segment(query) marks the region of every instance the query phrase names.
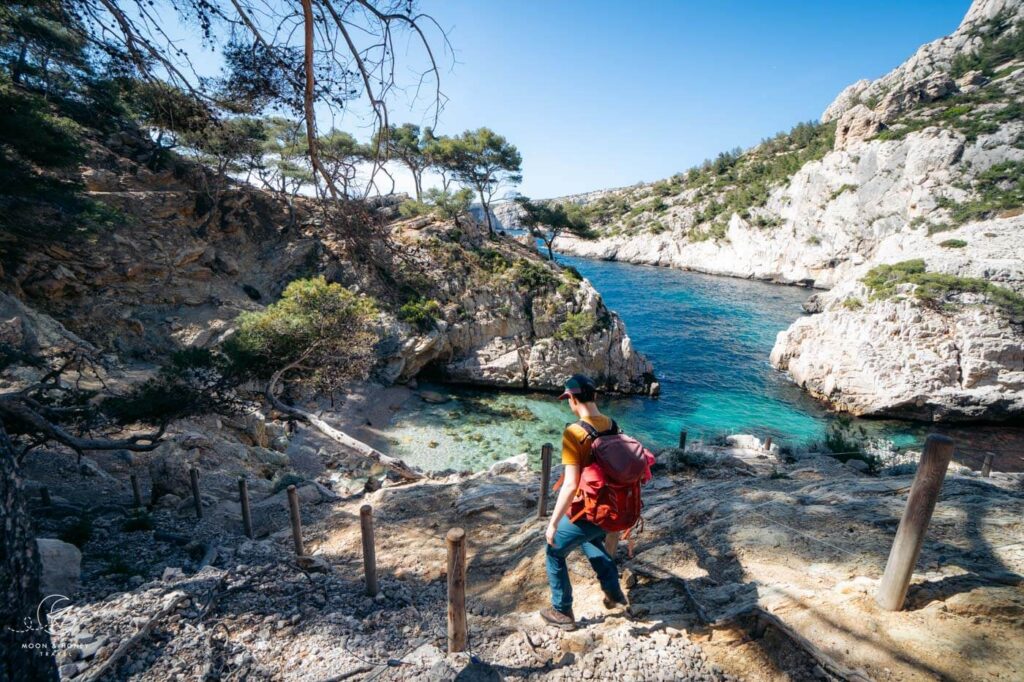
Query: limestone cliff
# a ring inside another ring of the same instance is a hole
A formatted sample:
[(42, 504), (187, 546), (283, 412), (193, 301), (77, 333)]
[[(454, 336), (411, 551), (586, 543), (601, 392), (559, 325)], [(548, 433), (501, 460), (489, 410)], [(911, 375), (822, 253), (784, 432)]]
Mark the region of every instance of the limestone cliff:
[(146, 141), (125, 133), (95, 144), (82, 176), (88, 194), (115, 210), (117, 226), (87, 238), (23, 251), (5, 273), (4, 288), (26, 304), (53, 317), (83, 339), (125, 362), (157, 360), (177, 348), (212, 345), (232, 333), (235, 316), (273, 302), (290, 280), (319, 274), (377, 298), (381, 309), (378, 378), (388, 381), (408, 380), (424, 369), (436, 369), (452, 381), (554, 391), (571, 372), (589, 372), (609, 391), (647, 392), (653, 380), (651, 365), (633, 349), (620, 318), (606, 308), (597, 293), (577, 275), (545, 261), (512, 238), (490, 238), (472, 221), (463, 219), (460, 226), (434, 222), (429, 217), (396, 222), (396, 207), (383, 200), (375, 207), (354, 202), (329, 222), (300, 199), (293, 212), (264, 192), (233, 182), (212, 193), (210, 172), (180, 160), (167, 169), (154, 171), (135, 160)]
[[(836, 408), (862, 414), (934, 419), (1003, 419), (1021, 415), (1024, 402), (1019, 348), (1024, 341), (1019, 318), (991, 304), (992, 296), (949, 288), (931, 308), (915, 295), (913, 282), (900, 302), (864, 294), (860, 280), (877, 265), (922, 258), (929, 274), (982, 280), (1005, 291), (1020, 293), (1024, 246), (1018, 216), (1024, 208), (1024, 56), (1020, 51), (1024, 4), (1017, 0), (977, 0), (955, 33), (921, 47), (908, 61), (877, 81), (862, 81), (844, 90), (822, 115), (822, 122), (798, 127), (738, 156), (726, 154), (700, 168), (658, 183), (569, 199), (581, 202), (597, 222), (597, 240), (560, 239), (556, 247), (573, 254), (835, 289), (816, 303), (819, 314), (799, 321), (778, 339), (772, 362)], [(960, 281), (961, 287), (979, 289), (980, 283)], [(935, 328), (958, 331), (935, 336)]]

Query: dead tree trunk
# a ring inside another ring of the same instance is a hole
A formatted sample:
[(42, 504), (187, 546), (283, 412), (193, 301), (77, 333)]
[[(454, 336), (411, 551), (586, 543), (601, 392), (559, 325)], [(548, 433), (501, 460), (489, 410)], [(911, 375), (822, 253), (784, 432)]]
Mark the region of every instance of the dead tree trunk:
[(0, 605), (0, 650), (3, 658), (0, 679), (58, 680), (56, 660), (52, 655), (52, 643), (48, 632), (45, 613), (40, 613), (37, 622), (37, 613), (41, 601), (40, 586), (40, 563), (31, 520), (27, 507), (24, 491), (24, 483), (16, 451), (0, 421), (0, 494), (3, 506), (3, 532), (0, 541), (0, 585), (4, 586), (3, 599)]

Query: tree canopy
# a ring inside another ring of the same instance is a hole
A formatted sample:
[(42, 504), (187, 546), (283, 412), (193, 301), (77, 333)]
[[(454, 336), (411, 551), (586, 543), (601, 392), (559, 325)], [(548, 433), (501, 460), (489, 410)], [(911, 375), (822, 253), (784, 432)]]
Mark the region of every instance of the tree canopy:
[(493, 197), (502, 185), (515, 185), (522, 181), (521, 170), (522, 158), (517, 148), (500, 135), (485, 127), (470, 131), (467, 131), (452, 139), (445, 153), (445, 162), (455, 179), (475, 190), (480, 198), (488, 231), (493, 233), (490, 205)]
[(547, 202), (537, 203), (526, 197), (517, 197), (515, 201), (522, 210), (520, 221), (523, 226), (528, 229), (531, 235), (541, 239), (547, 248), (549, 259), (554, 261), (553, 250), (553, 243), (560, 234), (566, 231), (585, 237), (589, 231), (589, 225), (579, 205)]

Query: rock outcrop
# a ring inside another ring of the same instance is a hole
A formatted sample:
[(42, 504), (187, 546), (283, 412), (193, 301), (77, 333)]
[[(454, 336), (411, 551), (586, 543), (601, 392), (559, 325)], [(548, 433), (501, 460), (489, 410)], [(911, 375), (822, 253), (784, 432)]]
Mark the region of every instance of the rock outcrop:
[[(930, 419), (1004, 419), (1024, 414), (1020, 355), (1012, 350), (1024, 344), (1020, 321), (993, 309), (987, 296), (951, 294), (944, 307), (923, 305), (910, 286), (902, 301), (874, 301), (864, 293), (860, 280), (876, 265), (924, 258), (928, 272), (976, 278), (1019, 294), (1024, 244), (1016, 217), (1024, 211), (1024, 124), (1018, 105), (1024, 95), (1024, 55), (1007, 56), (985, 46), (1020, 28), (1024, 6), (1019, 0), (977, 0), (954, 35), (926, 44), (907, 62), (877, 81), (859, 81), (842, 92), (822, 115), (823, 126), (835, 126), (834, 146), (815, 159), (809, 144), (790, 134), (782, 153), (809, 160), (785, 180), (768, 187), (760, 200), (757, 187), (743, 181), (742, 164), (768, 162), (779, 151), (768, 143), (722, 165), (658, 183), (574, 199), (594, 206), (608, 221), (598, 224), (599, 239), (560, 238), (555, 247), (573, 254), (832, 289), (835, 293), (818, 295), (808, 311), (817, 315), (797, 321), (777, 342), (772, 361), (810, 391), (838, 409), (863, 414)], [(954, 69), (954, 58), (987, 49), (987, 71)]]
[[(319, 274), (377, 298), (382, 310), (381, 378), (406, 381), (429, 365), (456, 382), (554, 391), (574, 371), (593, 373), (609, 391), (646, 392), (653, 379), (650, 364), (634, 351), (620, 319), (606, 308), (589, 283), (571, 277), (510, 236), (489, 237), (475, 222), (463, 219), (458, 228), (427, 216), (387, 224), (398, 197), (366, 206), (366, 213), (345, 217), (354, 228), (322, 227), (320, 217), (299, 203), (294, 216), (266, 193), (231, 182), (210, 198), (205, 171), (182, 161), (176, 170), (154, 172), (132, 158), (134, 146), (118, 139), (96, 146), (82, 177), (89, 194), (117, 211), (123, 222), (117, 230), (98, 235), (87, 251), (73, 251), (56, 244), (26, 253), (7, 276), (0, 304), (0, 336), (22, 345), (35, 343), (33, 334), (62, 334), (116, 357), (155, 361), (182, 347), (214, 347), (233, 332), (235, 316), (271, 304), (291, 279)], [(404, 303), (424, 306), (422, 316), (410, 323), (401, 308)], [(29, 314), (33, 308), (47, 314), (35, 317), (54, 323), (42, 328)], [(437, 268), (442, 259), (449, 269)]]

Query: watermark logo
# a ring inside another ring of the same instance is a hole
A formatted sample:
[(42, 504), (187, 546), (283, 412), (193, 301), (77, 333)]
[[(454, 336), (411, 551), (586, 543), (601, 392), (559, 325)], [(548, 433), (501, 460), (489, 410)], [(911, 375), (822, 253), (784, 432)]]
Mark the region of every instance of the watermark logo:
[[(25, 616), (19, 628), (8, 626), (8, 629), (16, 633), (23, 634), (34, 632), (44, 632), (50, 636), (62, 631), (67, 631), (75, 626), (75, 616), (72, 610), (73, 603), (67, 596), (58, 594), (48, 595), (41, 600), (32, 616)], [(54, 654), (63, 647), (43, 641), (21, 643), (22, 649), (33, 650), (41, 654)]]

